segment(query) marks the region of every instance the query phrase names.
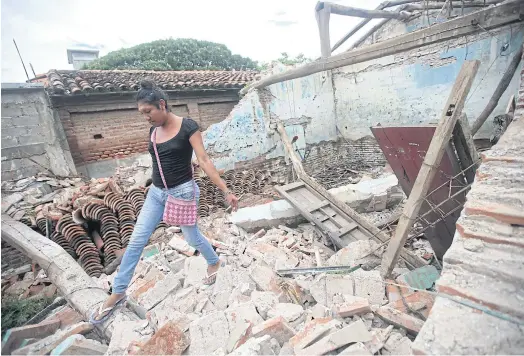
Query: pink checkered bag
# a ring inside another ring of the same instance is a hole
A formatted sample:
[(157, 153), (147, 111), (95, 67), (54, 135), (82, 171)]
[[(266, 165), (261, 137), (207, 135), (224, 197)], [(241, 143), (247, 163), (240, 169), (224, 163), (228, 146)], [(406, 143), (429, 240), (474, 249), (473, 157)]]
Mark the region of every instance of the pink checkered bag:
[[(197, 220), (196, 188), (193, 180), (193, 199), (187, 200), (173, 197), (169, 195), (164, 209), (163, 220), (167, 225), (186, 226), (192, 226), (196, 224)], [(153, 145), (158, 165), (159, 171), (164, 185), (167, 191), (168, 189), (162, 169), (156, 143), (156, 128), (153, 133)], [(192, 169), (194, 174), (193, 164), (191, 164)]]

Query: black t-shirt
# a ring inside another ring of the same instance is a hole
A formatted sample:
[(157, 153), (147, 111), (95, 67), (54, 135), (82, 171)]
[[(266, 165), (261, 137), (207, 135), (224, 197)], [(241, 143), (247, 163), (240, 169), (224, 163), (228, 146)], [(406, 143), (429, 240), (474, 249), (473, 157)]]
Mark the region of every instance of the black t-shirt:
[[(198, 124), (193, 120), (189, 118), (183, 118), (182, 124), (179, 132), (176, 136), (165, 142), (156, 144), (163, 172), (168, 188), (171, 188), (187, 182), (193, 178), (191, 164), (193, 149), (188, 139), (199, 129)], [(161, 188), (165, 188), (161, 178), (152, 142), (152, 134), (155, 127), (151, 127), (150, 132), (150, 139), (148, 149), (152, 157), (153, 166), (152, 167), (152, 181), (155, 186)]]

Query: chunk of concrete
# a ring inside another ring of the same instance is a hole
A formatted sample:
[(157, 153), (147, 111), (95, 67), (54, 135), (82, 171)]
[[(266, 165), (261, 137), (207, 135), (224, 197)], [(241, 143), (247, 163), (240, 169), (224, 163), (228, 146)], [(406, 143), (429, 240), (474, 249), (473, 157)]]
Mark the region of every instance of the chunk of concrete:
[(249, 322), (241, 322), (234, 325), (233, 329), (230, 329), (230, 334), (227, 342), (226, 349), (227, 353), (230, 353), (242, 345), (251, 337), (252, 329), (252, 324)]
[(205, 259), (201, 256), (194, 257), (190, 257), (186, 259), (185, 263), (184, 272), (186, 277), (184, 283), (184, 287), (193, 286), (198, 286), (202, 285), (204, 278), (206, 278), (208, 265)]
[(147, 312), (153, 308), (165, 299), (166, 297), (182, 287), (182, 283), (180, 277), (173, 273), (168, 273), (163, 280), (156, 283), (154, 287), (150, 289), (146, 292), (139, 296), (137, 301)]
[(358, 270), (353, 272), (350, 276), (354, 279), (355, 287), (354, 293), (345, 293), (350, 295), (352, 294), (359, 297), (365, 298), (369, 300), (370, 304), (382, 305), (385, 300), (387, 302), (385, 294), (385, 286), (382, 278), (380, 274), (380, 271), (376, 270), (370, 271)]
[(54, 349), (51, 352), (51, 356), (74, 355), (103, 355), (108, 351), (108, 346), (104, 345), (97, 341), (89, 339), (87, 339), (82, 335), (76, 334), (67, 338)]
[(257, 231), (262, 228), (278, 227), (280, 225), (297, 225), (305, 220), (301, 213), (297, 210), (286, 200), (278, 200), (266, 204), (250, 207), (242, 208), (237, 211), (232, 213), (231, 218), (231, 222), (249, 232)]
[(278, 297), (275, 293), (271, 292), (259, 291), (253, 291), (251, 295), (251, 299), (255, 306), (259, 314), (263, 319), (267, 319), (267, 312), (280, 302), (279, 301)]
[(297, 266), (300, 261), (294, 256), (288, 253), (284, 250), (276, 247), (268, 243), (262, 242), (257, 242), (248, 246), (245, 252), (255, 258), (263, 260), (269, 267), (276, 269), (282, 269), (293, 268)]
[(282, 346), (280, 351), (279, 356), (294, 356), (295, 354), (293, 349), (289, 342), (287, 342)]
[(327, 353), (354, 342), (366, 342), (372, 339), (371, 335), (362, 320), (354, 322), (346, 327), (330, 334), (302, 350), (302, 354), (310, 354), (319, 355)]
[(276, 339), (281, 346), (285, 343), (295, 335), (295, 331), (293, 329), (286, 321), (282, 316), (278, 316), (267, 320), (253, 327), (252, 332), (253, 337), (259, 337), (263, 336), (268, 335), (272, 338)]
[(335, 315), (344, 318), (351, 317), (357, 315), (365, 314), (371, 312), (370, 304), (368, 299), (354, 296), (350, 296), (344, 295), (345, 302), (341, 304), (335, 304), (333, 310)]
[(261, 316), (257, 313), (254, 302), (249, 302), (244, 304), (233, 306), (226, 309), (225, 314), (228, 321), (229, 326), (229, 330), (233, 330), (237, 324), (243, 324), (247, 322), (251, 323), (252, 325), (256, 325), (264, 321)]
[(189, 257), (193, 256), (196, 252), (196, 250), (187, 243), (184, 239), (179, 236), (175, 236), (169, 241), (168, 245), (175, 250)]
[(333, 275), (319, 275), (311, 285), (309, 290), (316, 302), (325, 305), (333, 305), (333, 297), (336, 295), (354, 295), (353, 282), (351, 276)]
[(220, 348), (226, 349), (229, 336), (229, 328), (228, 321), (223, 311), (219, 311), (207, 315), (191, 323), (189, 330), (191, 341), (190, 346), (187, 352), (192, 355), (201, 355), (210, 354)]
[(311, 315), (313, 318), (317, 319), (324, 318), (329, 316), (331, 312), (331, 310), (325, 306), (319, 303), (317, 303), (310, 309)]
[(148, 312), (146, 313), (146, 317), (156, 328), (160, 328), (171, 320), (178, 325), (184, 332), (188, 330), (190, 323), (196, 319), (199, 319), (197, 315), (192, 313), (198, 300), (197, 299), (197, 293), (194, 287), (190, 287), (180, 291), (176, 295), (170, 294), (164, 300)]
[(169, 322), (161, 328), (145, 343), (141, 346), (139, 351), (134, 354), (138, 355), (180, 355), (189, 347), (189, 340), (181, 329), (173, 322)]
[(251, 338), (245, 343), (229, 355), (238, 356), (265, 355), (278, 355), (280, 351), (280, 348), (277, 341), (272, 342), (273, 339), (269, 338), (271, 337), (267, 335), (259, 338)]
[(282, 300), (282, 292), (281, 288), (279, 284), (279, 279), (275, 272), (271, 268), (267, 266), (262, 263), (257, 262), (252, 268), (250, 272), (250, 276), (260, 290), (265, 291), (269, 291), (274, 293), (279, 296), (279, 300)]
[(329, 334), (337, 330), (337, 326), (341, 324), (341, 322), (328, 317), (329, 318), (321, 318), (310, 321), (304, 326), (303, 330), (300, 331), (294, 336), (289, 340), (290, 345), (293, 347), (295, 354), (299, 355), (303, 354), (303, 350), (315, 342)]
[(362, 342), (358, 342), (354, 344), (349, 346), (340, 352), (338, 355), (342, 355), (363, 356), (372, 356), (372, 354)]
[(142, 344), (146, 342), (150, 337), (149, 333), (141, 333), (148, 328), (148, 322), (144, 320), (139, 320), (131, 321), (127, 319), (121, 314), (118, 314), (113, 323), (113, 331), (106, 355), (111, 356), (123, 355), (127, 353), (130, 347), (133, 343)]
[(358, 212), (362, 213), (366, 212), (379, 211), (396, 206), (404, 199), (404, 195), (398, 185), (398, 180), (394, 173), (385, 177), (374, 179), (362, 179), (358, 184), (350, 184), (340, 187), (330, 189), (329, 192)]
[(275, 305), (272, 309), (269, 310), (267, 314), (270, 319), (276, 317), (281, 316), (288, 322), (292, 322), (300, 318), (304, 315), (304, 310), (302, 306), (297, 304), (291, 303), (280, 303)]
[(388, 339), (384, 346), (384, 350), (382, 352), (383, 355), (412, 355), (412, 344), (411, 340), (407, 337), (397, 332), (391, 335)]
[(383, 348), (386, 341), (393, 330), (393, 325), (389, 325), (388, 327), (383, 329), (381, 328), (373, 328), (371, 331), (372, 339), (365, 343), (366, 348), (373, 354), (375, 354)]
[(370, 269), (372, 269), (380, 265), (381, 259), (372, 253), (380, 246), (375, 241), (371, 240), (360, 240), (358, 241), (352, 242), (345, 247), (341, 249), (329, 258), (325, 265), (332, 266), (347, 266), (364, 265)]

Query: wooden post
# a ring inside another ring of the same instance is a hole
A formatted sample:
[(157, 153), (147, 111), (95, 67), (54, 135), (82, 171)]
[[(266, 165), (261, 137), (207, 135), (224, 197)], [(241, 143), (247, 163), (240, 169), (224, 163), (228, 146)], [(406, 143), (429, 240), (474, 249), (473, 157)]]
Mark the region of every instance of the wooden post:
[(476, 33), (514, 23), (521, 22), (521, 13), (524, 9), (521, 0), (509, 0), (497, 6), (485, 9), (442, 23), (436, 24), (426, 28), (402, 35), (370, 45), (350, 51), (324, 58), (284, 72), (268, 76), (242, 89), (239, 95), (244, 95), (251, 89), (262, 88), (277, 83), (307, 76), (312, 74), (329, 70), (353, 64), (360, 63), (417, 48)]
[(466, 99), (478, 69), (480, 61), (465, 61), (452, 89), (440, 120), (428, 149), (416, 180), (409, 196), (398, 224), (394, 236), (391, 240), (382, 261), (381, 274), (384, 278), (387, 278), (395, 266), (397, 260), (400, 252), (408, 236), (410, 230), (420, 210), (422, 204), (431, 184), (443, 156), (446, 147), (451, 139), (451, 135), (460, 116)]
[(306, 175), (305, 171), (303, 167), (300, 159), (293, 148), (292, 144), (282, 123), (280, 121), (277, 125), (277, 130), (281, 137), (286, 152), (291, 161), (293, 166), (296, 173), (299, 178), (302, 176)]
[[(24, 224), (13, 219), (7, 215), (2, 215), (1, 234), (2, 239), (23, 253), (37, 263), (43, 268), (50, 280), (57, 288), (62, 296), (68, 301), (70, 305), (88, 320), (92, 311), (108, 298), (108, 294), (95, 284), (93, 280), (71, 256), (57, 244), (36, 232)], [(138, 316), (127, 309), (123, 308), (116, 312), (104, 323), (96, 326), (108, 340), (111, 338), (114, 318), (119, 312), (124, 314), (128, 320), (139, 320)]]
[(521, 44), (519, 49), (509, 64), (500, 81), (491, 98), (487, 105), (483, 111), (476, 120), (472, 126), (471, 131), (472, 135), (475, 135), (495, 108), (504, 92), (506, 91), (521, 60), (523, 53), (523, 47)]
[(315, 14), (319, 31), (321, 48), (321, 58), (328, 58), (331, 54), (331, 48), (330, 41), (329, 28), (330, 14), (331, 12), (329, 3), (325, 3), (319, 2), (317, 5)]
[(325, 3), (324, 3), (326, 7), (329, 4), (330, 10), (331, 13), (340, 15), (356, 17), (369, 18), (380, 18), (397, 19), (401, 20), (409, 18), (411, 14), (403, 11), (389, 11), (377, 9), (373, 10), (351, 7), (338, 4)]

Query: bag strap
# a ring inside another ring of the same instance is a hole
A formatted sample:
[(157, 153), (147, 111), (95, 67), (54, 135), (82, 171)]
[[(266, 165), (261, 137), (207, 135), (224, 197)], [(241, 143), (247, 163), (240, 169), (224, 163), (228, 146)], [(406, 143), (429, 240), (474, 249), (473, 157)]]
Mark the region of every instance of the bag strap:
[(153, 132), (153, 146), (155, 154), (157, 161), (158, 166), (162, 181), (166, 190), (168, 189), (166, 182), (161, 165), (159, 155), (158, 153), (156, 140), (157, 128), (155, 128)]
[[(165, 189), (168, 190), (168, 187), (163, 173), (158, 152), (156, 140), (157, 128), (155, 128), (153, 132), (152, 139), (153, 137), (153, 146), (159, 170)], [(196, 184), (194, 178), (194, 168), (192, 162), (193, 161), (190, 161), (190, 165), (192, 170), (193, 191), (193, 200), (196, 200)]]

